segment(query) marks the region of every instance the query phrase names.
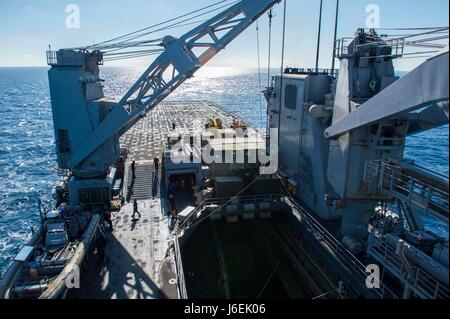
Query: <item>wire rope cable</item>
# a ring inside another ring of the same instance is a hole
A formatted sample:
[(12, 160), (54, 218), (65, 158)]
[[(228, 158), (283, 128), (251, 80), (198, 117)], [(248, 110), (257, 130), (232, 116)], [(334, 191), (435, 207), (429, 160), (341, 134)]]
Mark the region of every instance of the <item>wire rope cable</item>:
[(259, 28), (259, 24), (257, 20), (256, 22), (256, 26), (257, 46), (257, 57), (258, 77), (258, 88), (259, 102), (260, 122), (260, 127), (258, 131), (262, 130), (263, 126), (263, 116), (262, 105), (262, 101), (261, 78), (261, 67), (260, 46), (260, 41)]
[[(159, 27), (168, 23), (173, 22), (178, 20), (203, 11), (214, 7), (230, 1), (231, 0), (222, 0), (212, 4), (192, 11), (182, 15), (176, 17), (150, 26), (121, 36), (117, 37), (89, 46), (85, 47), (87, 49), (91, 49), (107, 43), (111, 43), (111, 42), (127, 38), (128, 37), (136, 35), (138, 33), (153, 29), (154, 28)], [(216, 8), (214, 11), (219, 9)]]

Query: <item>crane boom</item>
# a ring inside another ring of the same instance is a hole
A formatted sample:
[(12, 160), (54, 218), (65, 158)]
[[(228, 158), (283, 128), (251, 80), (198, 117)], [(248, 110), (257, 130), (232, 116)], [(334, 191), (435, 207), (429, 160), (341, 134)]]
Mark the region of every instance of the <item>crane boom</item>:
[(100, 124), (80, 145), (72, 154), (66, 164), (73, 169), (110, 138), (116, 134), (123, 133), (124, 129), (134, 123), (142, 112), (147, 112), (152, 109), (216, 55), (228, 44), (246, 29), (257, 19), (281, 0), (244, 0), (239, 2), (177, 39), (170, 36), (164, 38), (162, 45), (165, 49), (155, 60)]

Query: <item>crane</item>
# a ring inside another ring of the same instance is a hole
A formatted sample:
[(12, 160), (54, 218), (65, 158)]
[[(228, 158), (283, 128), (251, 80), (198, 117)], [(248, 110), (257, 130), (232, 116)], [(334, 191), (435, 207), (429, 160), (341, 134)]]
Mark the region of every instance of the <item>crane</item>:
[(103, 54), (100, 50), (76, 49), (65, 49), (47, 52), (47, 61), (50, 66), (49, 79), (58, 162), (59, 168), (69, 170), (74, 177), (69, 184), (69, 192), (72, 204), (77, 202), (77, 191), (81, 188), (106, 188), (104, 178), (110, 166), (117, 161), (119, 152), (119, 137), (137, 122), (142, 114), (150, 111), (172, 92), (221, 51), (232, 41), (261, 16), (282, 0), (241, 0), (180, 37), (166, 36), (161, 40), (162, 52), (145, 71), (136, 82), (120, 100), (105, 97), (100, 77), (99, 66), (103, 64)]

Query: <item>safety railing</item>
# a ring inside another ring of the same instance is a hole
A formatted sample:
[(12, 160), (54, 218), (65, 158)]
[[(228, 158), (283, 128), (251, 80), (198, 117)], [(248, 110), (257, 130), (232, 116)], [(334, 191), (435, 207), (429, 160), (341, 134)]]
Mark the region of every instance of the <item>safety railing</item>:
[[(365, 286), (367, 275), (365, 266), (352, 254), (333, 236), (309, 213), (293, 199), (284, 196), (280, 194), (271, 194), (273, 195), (255, 196), (247, 196), (231, 198), (213, 198), (207, 199), (203, 202), (189, 215), (185, 221), (177, 226), (176, 235), (179, 236), (182, 232), (199, 223), (210, 216), (202, 214), (206, 207), (212, 205), (218, 206), (209, 214), (220, 213), (222, 208), (229, 204), (239, 205), (265, 203), (266, 202), (281, 202), (286, 204), (291, 207), (293, 212), (300, 222), (304, 224), (306, 228), (323, 247), (329, 251), (330, 255), (334, 257), (362, 286)], [(397, 297), (388, 287), (381, 283), (379, 289), (373, 289), (373, 294), (378, 298), (396, 299)]]
[[(300, 221), (306, 225), (309, 232), (313, 235), (315, 239), (319, 241), (325, 249), (328, 249), (331, 254), (362, 286), (366, 286), (366, 280), (368, 275), (366, 272), (366, 267), (333, 236), (329, 233), (327, 229), (322, 225), (305, 209), (292, 199), (285, 197), (282, 200), (290, 206)], [(387, 286), (380, 282), (380, 289), (371, 289), (374, 295), (379, 298), (396, 299), (397, 297)]]
[(343, 38), (336, 40), (335, 46), (335, 50), (334, 54), (336, 58), (341, 59), (349, 56), (349, 47), (350, 43), (355, 39), (346, 37), (344, 38)]
[(295, 68), (289, 67), (284, 69), (284, 74), (296, 74), (300, 75), (304, 74), (309, 75), (329, 75), (333, 77), (337, 78), (339, 74), (339, 70), (337, 69), (317, 68), (319, 69), (313, 68)]
[(407, 290), (408, 288), (415, 293), (418, 297), (426, 299), (447, 299), (449, 296), (449, 290), (448, 286), (441, 282), (424, 269), (417, 265), (415, 265), (414, 273), (412, 276), (403, 264), (397, 254), (394, 247), (390, 245), (375, 230), (370, 233), (368, 244), (368, 254), (374, 258), (384, 266), (391, 273), (399, 279)]
[(335, 292), (340, 298), (347, 299), (358, 298), (358, 293), (348, 285), (347, 286), (341, 285), (342, 280), (341, 280), (339, 272), (322, 257), (318, 251), (301, 233), (298, 227), (294, 227), (289, 221), (289, 216), (286, 214), (278, 214), (273, 219), (274, 225), (279, 227), (281, 232), (287, 236), (289, 242), (292, 242), (296, 246), (298, 250), (304, 252), (312, 263), (321, 273), (325, 275), (329, 283), (337, 288)]
[[(369, 191), (376, 193), (381, 193), (396, 197), (401, 199), (421, 210), (425, 214), (431, 214), (448, 222), (449, 212), (449, 197), (448, 186), (437, 187), (430, 184), (433, 181), (431, 176), (421, 179), (418, 174), (414, 176), (405, 173), (402, 168), (385, 161), (379, 160), (366, 162), (365, 169), (364, 181), (369, 184)], [(437, 186), (440, 183), (432, 183)]]
[(57, 54), (57, 52), (55, 51), (47, 51), (46, 54), (47, 60), (47, 64), (50, 65), (54, 65), (58, 63)]
[(387, 45), (391, 47), (391, 57), (395, 58), (403, 56), (404, 52), (405, 44), (405, 38), (396, 38), (398, 39), (393, 39), (385, 41)]
[(51, 66), (59, 65), (72, 66), (80, 66), (85, 65), (88, 57), (95, 57), (97, 65), (103, 65), (103, 57), (102, 53), (98, 51), (92, 52), (88, 54), (88, 52), (84, 50), (60, 50), (58, 51), (46, 51), (47, 64)]
[(405, 39), (403, 38), (393, 39), (376, 42), (369, 42), (362, 44), (357, 45), (354, 41), (354, 38), (345, 37), (337, 40), (336, 39), (334, 56), (339, 59), (348, 58), (352, 56), (356, 49), (366, 46), (370, 46), (389, 47), (391, 50), (384, 55), (376, 56), (361, 57), (362, 59), (385, 58), (397, 58), (403, 56), (404, 52), (405, 44)]
[(48, 51), (46, 52), (47, 60), (47, 64), (51, 66), (58, 65), (84, 65), (86, 61), (86, 59), (84, 55), (80, 55), (75, 52), (76, 51), (70, 52), (70, 51), (66, 53), (61, 51)]
[(244, 196), (240, 197), (218, 198), (210, 198), (205, 200), (205, 204), (210, 204), (223, 205), (228, 203), (237, 204), (246, 204), (266, 202), (272, 202), (275, 200), (280, 200), (280, 199), (282, 195), (280, 194), (271, 194), (267, 195), (262, 195)]
[(248, 204), (255, 204), (255, 208), (257, 208), (257, 204), (270, 202), (271, 203), (281, 200), (282, 195), (278, 194), (271, 194), (269, 195), (265, 195), (245, 196), (239, 197), (217, 198), (207, 198), (191, 212), (184, 222), (180, 223), (178, 228), (178, 232), (189, 228), (193, 225), (207, 217), (202, 214), (198, 214), (204, 211), (206, 207), (213, 205), (217, 206), (214, 210), (210, 215), (221, 212), (224, 207), (228, 205), (235, 205), (242, 206)]
[(187, 299), (188, 297), (183, 267), (181, 251), (179, 241), (179, 237), (183, 231), (188, 230), (193, 225), (199, 223), (208, 217), (201, 214), (208, 205), (218, 205), (217, 211), (212, 211), (211, 215), (220, 212), (222, 207), (228, 204), (234, 204), (238, 203), (241, 205), (252, 203), (272, 202), (281, 198), (281, 195), (267, 195), (265, 196), (250, 196), (227, 198), (210, 198), (205, 200), (192, 211), (183, 223), (178, 223), (175, 227), (174, 247), (175, 251), (175, 258), (178, 277), (178, 291), (181, 299)]
[(175, 236), (174, 238), (175, 260), (177, 272), (178, 290), (180, 299), (188, 299), (188, 297), (185, 278), (184, 273), (181, 251), (178, 236)]
[(178, 224), (176, 228), (176, 232), (177, 236), (181, 233), (181, 231), (188, 229), (199, 217), (198, 215), (205, 209), (205, 201), (204, 201), (199, 205), (189, 214), (184, 222)]

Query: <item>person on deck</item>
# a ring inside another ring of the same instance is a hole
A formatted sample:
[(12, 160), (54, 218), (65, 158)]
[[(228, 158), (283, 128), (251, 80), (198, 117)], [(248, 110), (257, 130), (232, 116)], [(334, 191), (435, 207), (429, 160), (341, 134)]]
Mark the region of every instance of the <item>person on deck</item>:
[(112, 233), (113, 229), (112, 219), (111, 208), (111, 203), (110, 201), (106, 201), (103, 208), (103, 219), (109, 225), (109, 229)]
[(176, 183), (177, 182), (173, 181), (170, 187), (170, 191), (173, 195), (174, 194), (177, 192), (177, 188)]
[(133, 181), (136, 177), (136, 163), (134, 160), (131, 165), (132, 175), (132, 176)]
[(104, 214), (104, 219), (107, 223), (109, 226), (110, 231), (112, 232), (113, 230), (112, 215), (110, 210), (106, 210)]
[(160, 160), (156, 157), (154, 159), (154, 168), (156, 173), (158, 173), (160, 164)]
[[(136, 221), (140, 219), (141, 218), (141, 214), (138, 210), (138, 205), (137, 200), (134, 200), (133, 205), (133, 213), (132, 217), (133, 221)], [(139, 218), (137, 219), (135, 219), (135, 214), (138, 214), (139, 216)]]
[(106, 246), (107, 242), (105, 237), (101, 230), (100, 230), (97, 235), (96, 241), (95, 242), (97, 250), (98, 257), (100, 262), (102, 263), (106, 261)]
[(175, 194), (173, 193), (172, 192), (169, 196), (170, 207), (171, 209), (171, 214), (172, 220), (176, 219), (177, 215), (176, 200)]

